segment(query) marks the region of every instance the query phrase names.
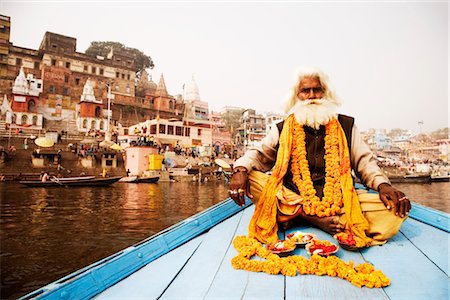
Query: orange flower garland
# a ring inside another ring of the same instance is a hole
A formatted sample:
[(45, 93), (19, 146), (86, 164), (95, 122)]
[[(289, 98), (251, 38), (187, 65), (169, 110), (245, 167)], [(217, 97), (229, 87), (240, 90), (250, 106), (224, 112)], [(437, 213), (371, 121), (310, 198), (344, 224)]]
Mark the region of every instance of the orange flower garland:
[[(348, 281), (358, 287), (365, 286), (369, 288), (377, 287), (378, 288), (388, 286), (391, 281), (380, 271), (374, 269), (373, 265), (366, 263), (361, 264), (354, 267), (352, 261), (347, 263), (335, 256), (322, 257), (318, 255), (312, 255), (310, 259), (295, 255), (281, 258), (277, 255), (272, 253), (261, 245), (256, 239), (250, 238), (243, 236), (238, 236), (234, 239), (233, 244), (238, 253), (232, 260), (232, 264), (233, 268), (255, 272), (264, 272), (268, 274), (282, 274), (288, 276), (297, 276), (297, 271), (302, 275), (309, 274), (313, 275), (339, 277)], [(267, 260), (250, 260), (253, 255), (257, 255)]]
[(305, 213), (309, 215), (315, 215), (319, 217), (324, 217), (338, 214), (343, 206), (340, 178), (339, 153), (338, 126), (338, 121), (334, 118), (326, 125), (325, 148), (325, 170), (326, 176), (325, 178), (324, 195), (321, 201), (317, 196), (311, 178), (308, 162), (306, 156), (306, 152), (305, 133), (303, 127), (295, 119), (293, 126), (292, 156), (291, 157), (293, 181), (299, 189), (300, 194), (303, 199), (301, 203)]

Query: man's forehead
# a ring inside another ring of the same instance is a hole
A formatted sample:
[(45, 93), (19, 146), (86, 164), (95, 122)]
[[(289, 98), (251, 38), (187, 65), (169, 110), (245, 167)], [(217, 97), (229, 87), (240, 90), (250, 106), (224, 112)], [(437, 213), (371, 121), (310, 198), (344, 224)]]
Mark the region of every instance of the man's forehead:
[(305, 85), (321, 85), (321, 81), (319, 77), (317, 76), (307, 76), (309, 77), (304, 77), (300, 80), (299, 84), (300, 86)]

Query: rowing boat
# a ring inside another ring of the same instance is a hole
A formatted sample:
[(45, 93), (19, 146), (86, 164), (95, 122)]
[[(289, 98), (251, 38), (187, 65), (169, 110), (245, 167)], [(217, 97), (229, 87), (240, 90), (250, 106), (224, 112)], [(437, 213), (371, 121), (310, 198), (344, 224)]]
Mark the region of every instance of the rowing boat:
[[(384, 288), (359, 288), (337, 277), (306, 275), (298, 275), (294, 277), (256, 273), (232, 269), (231, 260), (237, 253), (232, 244), (233, 239), (240, 235), (247, 235), (247, 229), (254, 207), (248, 199), (245, 206), (240, 209), (230, 198), (220, 203), (161, 232), (102, 260), (95, 263), (22, 297), (21, 299), (87, 299), (95, 297), (95, 299), (219, 299), (356, 299), (449, 299), (449, 272), (448, 257), (449, 225), (450, 215), (433, 209), (414, 204), (409, 217), (403, 224), (399, 233), (386, 244), (356, 251), (339, 250), (336, 255), (345, 261), (351, 260), (358, 264), (364, 262), (370, 262), (390, 278), (391, 284)], [(333, 240), (330, 235), (314, 228), (303, 226), (291, 229), (311, 232), (320, 239)], [(296, 249), (294, 254), (306, 256), (304, 249)], [(292, 231), (280, 231), (278, 235), (282, 238)]]
[(43, 182), (39, 180), (18, 181), (19, 183), (24, 185), (28, 187), (69, 187), (92, 186), (108, 186), (118, 181), (123, 177), (117, 176), (119, 177), (110, 177), (102, 178), (88, 177), (60, 178), (54, 177), (47, 181)]

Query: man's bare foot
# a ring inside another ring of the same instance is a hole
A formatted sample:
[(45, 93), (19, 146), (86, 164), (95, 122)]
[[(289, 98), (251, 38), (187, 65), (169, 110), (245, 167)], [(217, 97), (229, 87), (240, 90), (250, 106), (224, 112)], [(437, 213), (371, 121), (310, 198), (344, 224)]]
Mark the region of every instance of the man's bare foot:
[(328, 233), (332, 235), (344, 231), (344, 226), (340, 225), (338, 216), (321, 217), (306, 215), (307, 214), (303, 214), (299, 217)]
[(294, 226), (297, 222), (296, 218), (300, 215), (301, 215), (302, 211), (300, 209), (296, 214), (292, 215), (288, 215), (278, 214), (277, 217), (277, 222), (280, 226), (282, 228), (285, 230), (286, 230)]

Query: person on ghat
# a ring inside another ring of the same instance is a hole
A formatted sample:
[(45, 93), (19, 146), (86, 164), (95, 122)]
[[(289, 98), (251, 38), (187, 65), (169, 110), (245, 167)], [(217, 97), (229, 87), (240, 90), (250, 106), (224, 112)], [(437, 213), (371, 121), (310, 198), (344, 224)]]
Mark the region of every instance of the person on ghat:
[[(363, 140), (352, 117), (341, 115), (336, 112), (340, 104), (332, 89), (327, 76), (320, 70), (315, 68), (301, 68), (298, 72), (285, 108), (287, 116), (283, 121), (274, 126), (258, 147), (251, 148), (235, 162), (233, 172), (229, 185), (229, 196), (241, 207), (245, 202), (244, 195), (248, 196), (255, 204), (255, 210), (249, 226), (249, 235), (264, 243), (272, 242), (277, 239), (278, 226), (287, 227), (298, 221), (307, 222), (338, 238), (344, 234), (350, 235), (356, 239), (356, 248), (382, 244), (397, 233), (412, 207), (404, 193), (394, 188), (378, 166), (373, 154)], [(365, 193), (357, 194), (353, 186), (352, 170), (365, 186), (377, 191), (379, 194)], [(271, 170), (271, 176), (265, 173)]]

